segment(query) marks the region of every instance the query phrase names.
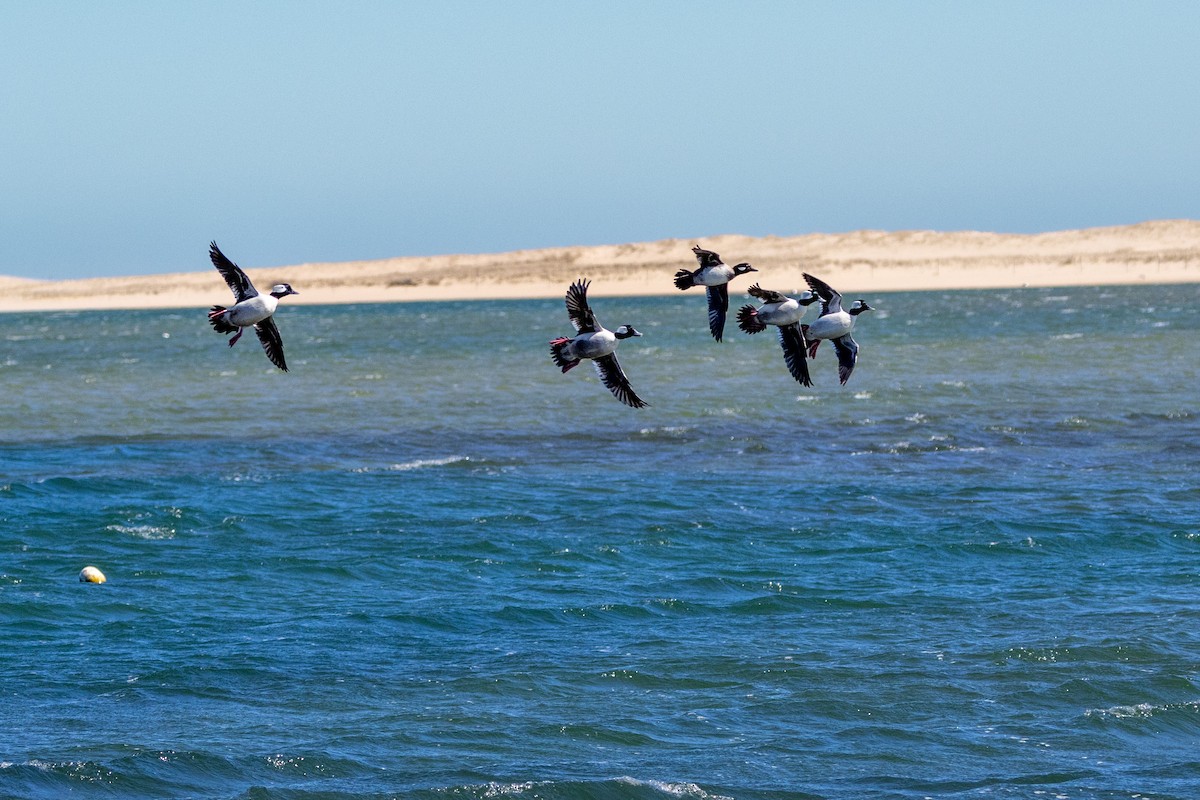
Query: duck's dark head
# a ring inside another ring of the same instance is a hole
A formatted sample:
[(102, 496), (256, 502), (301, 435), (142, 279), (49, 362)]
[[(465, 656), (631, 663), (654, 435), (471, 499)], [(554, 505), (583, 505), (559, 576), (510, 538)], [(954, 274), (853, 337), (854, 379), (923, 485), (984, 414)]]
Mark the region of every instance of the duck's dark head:
[(815, 302), (819, 301), (820, 298), (812, 292), (806, 290), (800, 294), (797, 300), (800, 305), (805, 307)]
[(643, 335), (630, 325), (622, 325), (613, 332), (616, 338), (620, 340), (633, 337), (639, 337)]
[(866, 302), (860, 299), (855, 302), (854, 306), (847, 311), (850, 315), (855, 316), (863, 312), (873, 310)]
[(753, 267), (748, 263), (743, 262), (736, 265), (733, 268), (735, 275), (739, 275), (759, 271)]
[(272, 287), (270, 294), (277, 299), (289, 295), (298, 295), (299, 293), (292, 288), (290, 284), (282, 283), (284, 284), (277, 284)]

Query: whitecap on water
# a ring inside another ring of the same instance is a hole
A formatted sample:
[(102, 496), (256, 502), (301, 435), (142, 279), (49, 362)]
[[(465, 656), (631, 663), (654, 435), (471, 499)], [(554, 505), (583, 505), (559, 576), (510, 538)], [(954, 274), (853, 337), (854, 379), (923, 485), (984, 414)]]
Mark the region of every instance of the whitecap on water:
[(1151, 717), (1156, 707), (1148, 703), (1141, 704), (1116, 706), (1105, 709), (1089, 709), (1085, 711), (1085, 716), (1111, 717), (1119, 719), (1140, 717), (1144, 718)]
[(1192, 712), (1200, 711), (1200, 701), (1190, 701), (1179, 703), (1173, 703), (1158, 705), (1147, 703), (1115, 706), (1103, 709), (1096, 708), (1085, 710), (1085, 716), (1093, 717), (1121, 719), (1136, 718), (1149, 718), (1158, 713), (1177, 710)]
[(535, 784), (532, 782), (508, 783), (499, 783), (493, 782), (482, 787), (482, 797), (487, 798), (500, 797), (520, 794), (534, 788)]
[(691, 431), (691, 426), (664, 426), (660, 427), (654, 427), (640, 428), (639, 435), (650, 437), (669, 437), (676, 438), (684, 435)]
[(428, 459), (418, 459), (411, 461), (394, 464), (386, 468), (389, 471), (410, 471), (429, 467), (442, 466), (471, 460), (468, 456), (456, 456)]
[(130, 535), (140, 539), (153, 540), (169, 539), (175, 537), (175, 529), (164, 526), (142, 525), (126, 525), (114, 524), (106, 526), (106, 531)]
[(733, 800), (723, 795), (709, 793), (696, 784), (692, 783), (682, 783), (651, 780), (640, 780), (626, 776), (616, 779), (618, 782), (634, 786), (644, 786), (675, 797), (699, 798), (701, 800)]

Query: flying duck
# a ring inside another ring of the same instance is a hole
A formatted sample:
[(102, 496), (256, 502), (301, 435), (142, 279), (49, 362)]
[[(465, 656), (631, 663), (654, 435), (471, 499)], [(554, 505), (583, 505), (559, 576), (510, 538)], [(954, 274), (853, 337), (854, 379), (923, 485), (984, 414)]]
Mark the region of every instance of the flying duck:
[(568, 315), (577, 333), (573, 338), (562, 337), (550, 340), (550, 353), (555, 364), (565, 373), (579, 364), (582, 359), (591, 359), (601, 381), (618, 400), (633, 408), (641, 408), (648, 405), (636, 395), (615, 356), (615, 351), (620, 340), (643, 335), (629, 325), (624, 325), (611, 332), (601, 325), (588, 305), (586, 294), (591, 281), (580, 279), (570, 286), (565, 296), (565, 302)]
[(842, 295), (821, 280), (804, 272), (803, 276), (810, 288), (821, 299), (821, 311), (819, 317), (810, 325), (802, 325), (801, 330), (808, 342), (809, 357), (814, 359), (820, 342), (825, 339), (832, 340), (839, 362), (839, 378), (842, 385), (846, 384), (855, 366), (859, 347), (850, 335), (858, 315), (872, 309), (865, 301), (859, 300), (848, 310), (842, 310)]
[(280, 298), (298, 293), (287, 283), (274, 285), (269, 295), (260, 295), (242, 269), (228, 259), (220, 250), (215, 242), (210, 242), (210, 259), (215, 267), (225, 279), (235, 298), (235, 304), (229, 307), (214, 305), (208, 313), (208, 320), (216, 332), (224, 334), (235, 333), (228, 343), (231, 348), (240, 339), (246, 327), (253, 327), (269, 360), (282, 371), (288, 372), (284, 356), (282, 340), (272, 317)]
[(699, 267), (694, 270), (680, 269), (674, 277), (674, 285), (682, 291), (698, 285), (706, 286), (709, 327), (712, 335), (716, 341), (721, 342), (729, 301), (727, 284), (735, 276), (758, 271), (748, 263), (740, 263), (732, 267), (724, 264), (717, 253), (693, 246), (692, 250), (699, 263)]
[(812, 291), (805, 291), (797, 298), (791, 298), (779, 292), (762, 289), (757, 283), (748, 288), (748, 293), (762, 301), (762, 306), (758, 308), (748, 304), (739, 309), (737, 316), (739, 328), (747, 334), (755, 334), (766, 329), (767, 325), (778, 326), (778, 336), (788, 370), (795, 380), (806, 386), (812, 386), (805, 354), (807, 343), (799, 324), (809, 305), (819, 300)]

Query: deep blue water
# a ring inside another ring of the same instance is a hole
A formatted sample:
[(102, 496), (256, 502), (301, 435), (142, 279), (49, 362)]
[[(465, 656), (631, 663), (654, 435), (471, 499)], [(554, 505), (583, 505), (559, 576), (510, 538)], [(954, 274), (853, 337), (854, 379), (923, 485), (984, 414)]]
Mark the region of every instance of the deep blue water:
[[(790, 380), (772, 334), (708, 339), (702, 297), (606, 298), (597, 283), (591, 302), (606, 325), (634, 324), (646, 337), (621, 344), (620, 361), (649, 408), (637, 412), (616, 402), (585, 367), (563, 376), (549, 361), (546, 340), (570, 332), (561, 300), (327, 307), (284, 306), (277, 317), (292, 373), (274, 370), (249, 336), (231, 351), (206, 326), (203, 310), (0, 314), (0, 796), (15, 798), (638, 798), (1197, 798), (1200, 790), (1200, 286), (877, 294), (859, 324), (860, 364), (846, 387), (838, 387), (833, 349), (822, 346), (809, 390)], [(103, 586), (77, 582), (88, 563), (107, 573)]]

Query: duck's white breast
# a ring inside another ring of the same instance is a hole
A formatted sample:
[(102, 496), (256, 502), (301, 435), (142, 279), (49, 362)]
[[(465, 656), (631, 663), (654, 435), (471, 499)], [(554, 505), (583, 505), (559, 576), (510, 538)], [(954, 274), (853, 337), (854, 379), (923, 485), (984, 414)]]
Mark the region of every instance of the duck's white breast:
[(233, 306), (227, 315), (228, 322), (243, 327), (253, 325), (271, 316), (277, 307), (278, 302), (276, 298), (270, 295), (259, 295), (243, 301)]
[(796, 300), (790, 299), (782, 303), (773, 303), (765, 304), (759, 311), (759, 317), (764, 323), (781, 326), (797, 322), (803, 317), (805, 310)]
[(843, 311), (820, 317), (810, 324), (808, 331), (810, 338), (835, 339), (849, 333), (853, 324), (853, 318), (847, 312)]
[(706, 286), (719, 286), (727, 283), (732, 279), (734, 272), (732, 268), (723, 264), (722, 265), (711, 267), (701, 270), (700, 274), (694, 279), (696, 283)]
[(618, 341), (614, 333), (607, 329), (580, 335), (573, 342), (572, 349), (577, 357), (594, 359), (602, 357), (615, 351)]

